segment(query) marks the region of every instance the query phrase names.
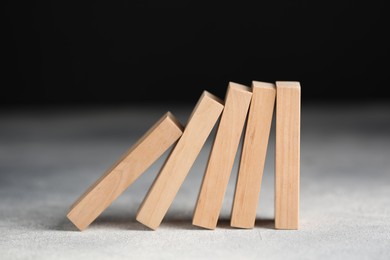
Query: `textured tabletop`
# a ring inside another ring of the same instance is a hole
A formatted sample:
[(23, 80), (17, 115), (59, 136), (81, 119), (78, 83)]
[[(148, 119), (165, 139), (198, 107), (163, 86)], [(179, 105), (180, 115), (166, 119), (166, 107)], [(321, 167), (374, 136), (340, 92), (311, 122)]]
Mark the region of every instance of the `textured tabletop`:
[(192, 108), (181, 106), (156, 106), (109, 108), (30, 110), (0, 111), (0, 255), (2, 259), (28, 258), (33, 259), (140, 259), (144, 258), (167, 259), (197, 259), (204, 258), (245, 259), (342, 259), (390, 259), (390, 104), (328, 104), (318, 105), (304, 104), (302, 108), (301, 155), (301, 184), (300, 231), (274, 230), (274, 159), (275, 131), (273, 126), (259, 201), (257, 226), (252, 230), (233, 229), (229, 225), (229, 218), (233, 197), (238, 163), (237, 159), (230, 180), (218, 226), (215, 231), (204, 230), (191, 225), (192, 216), (214, 134), (211, 135), (179, 192), (161, 226), (157, 231), (151, 231), (135, 221), (136, 211), (163, 163), (166, 154), (147, 171), (86, 230), (82, 232), (77, 231), (65, 216), (71, 204), (157, 120), (169, 109), (185, 125)]

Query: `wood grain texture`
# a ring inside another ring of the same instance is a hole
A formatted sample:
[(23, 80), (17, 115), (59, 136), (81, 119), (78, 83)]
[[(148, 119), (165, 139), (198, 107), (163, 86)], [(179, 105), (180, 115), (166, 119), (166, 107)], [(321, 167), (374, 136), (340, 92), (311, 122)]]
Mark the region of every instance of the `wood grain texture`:
[(211, 131), (218, 119), (224, 107), (221, 101), (216, 97), (205, 91), (202, 95), (192, 113), (182, 136), (168, 158), (143, 202), (137, 214), (137, 221), (152, 229), (157, 229), (173, 201), (183, 182), (205, 142)]
[(130, 185), (154, 162), (170, 147), (179, 139), (182, 134), (182, 127), (172, 114), (168, 112), (144, 134), (142, 138), (112, 167), (87, 190), (72, 206), (67, 216), (68, 218), (78, 229), (83, 230), (95, 220), (122, 192)]
[(276, 146), (275, 169), (275, 229), (299, 229), (299, 209), (300, 163), (300, 98), (301, 90), (299, 82), (276, 82), (277, 93), (276, 104)]
[(218, 219), (234, 162), (238, 146), (245, 122), (252, 94), (251, 89), (245, 86), (234, 83), (229, 83), (225, 101), (225, 106), (217, 132), (209, 159), (207, 167), (198, 198), (193, 218), (193, 225), (209, 229), (215, 229), (217, 224)]
[(239, 228), (253, 228), (255, 224), (256, 214), (260, 192), (265, 161), (273, 114), (275, 103), (275, 98), (276, 90), (274, 84), (259, 82), (252, 82), (252, 99), (250, 107), (241, 158), (234, 199), (231, 218), (231, 226)]

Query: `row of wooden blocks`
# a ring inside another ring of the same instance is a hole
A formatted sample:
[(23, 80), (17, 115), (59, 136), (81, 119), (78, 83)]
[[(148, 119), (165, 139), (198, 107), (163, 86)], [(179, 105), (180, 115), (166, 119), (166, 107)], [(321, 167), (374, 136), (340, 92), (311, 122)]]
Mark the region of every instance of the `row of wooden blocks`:
[(88, 189), (72, 206), (67, 216), (79, 230), (83, 230), (93, 222), (109, 205), (171, 146), (175, 145), (140, 207), (136, 217), (137, 221), (154, 230), (158, 228), (203, 146), (217, 121), (221, 117), (193, 216), (193, 225), (215, 230), (245, 123), (247, 121), (231, 217), (231, 226), (239, 228), (254, 228), (266, 153), (276, 99), (275, 198), (275, 229), (298, 229), (299, 213), (300, 138), (300, 84), (296, 82), (278, 82), (274, 84), (254, 81), (251, 88), (235, 83), (229, 84), (224, 102), (205, 90), (193, 111), (185, 128), (181, 126), (177, 119), (169, 112), (162, 117), (121, 159)]

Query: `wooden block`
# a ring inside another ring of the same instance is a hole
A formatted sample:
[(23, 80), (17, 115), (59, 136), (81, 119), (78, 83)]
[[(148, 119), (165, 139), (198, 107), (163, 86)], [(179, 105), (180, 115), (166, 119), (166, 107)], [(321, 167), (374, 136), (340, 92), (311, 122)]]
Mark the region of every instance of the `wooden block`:
[(276, 82), (277, 93), (276, 104), (276, 136), (275, 181), (275, 229), (298, 229), (299, 225), (299, 202), (300, 168), (300, 95), (301, 91), (299, 82)]
[(196, 206), (193, 218), (193, 225), (209, 229), (215, 229), (216, 227), (230, 175), (234, 163), (237, 150), (247, 115), (252, 93), (248, 87), (234, 83), (229, 83), (225, 101), (225, 106), (212, 149)]
[(172, 114), (168, 112), (156, 123), (146, 133), (122, 158), (89, 188), (72, 206), (67, 216), (69, 219), (78, 229), (83, 230), (95, 220), (122, 192), (130, 185), (154, 162), (171, 146), (179, 139), (182, 134), (182, 127)]
[(143, 202), (137, 214), (137, 221), (152, 229), (156, 229), (160, 224), (194, 162), (222, 111), (224, 106), (220, 100), (211, 94), (205, 91), (202, 95), (196, 106), (180, 139), (170, 155), (161, 171)]
[(274, 84), (259, 82), (253, 82), (252, 87), (253, 92), (244, 141), (239, 170), (236, 186), (231, 219), (231, 226), (241, 228), (253, 228), (255, 223), (257, 209), (267, 149), (275, 102), (276, 89)]

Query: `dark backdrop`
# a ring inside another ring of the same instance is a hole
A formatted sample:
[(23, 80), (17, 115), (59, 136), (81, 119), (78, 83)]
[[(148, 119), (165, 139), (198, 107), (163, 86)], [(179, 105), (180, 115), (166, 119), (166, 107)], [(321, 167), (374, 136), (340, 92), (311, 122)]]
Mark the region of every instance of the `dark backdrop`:
[(199, 5), (197, 1), (179, 1), (175, 3), (162, 1), (97, 1), (86, 3), (62, 1), (25, 2), (9, 1), (4, 8), (6, 23), (3, 40), (6, 44), (2, 61), (6, 67), (2, 81), (3, 88), (11, 94), (2, 94), (2, 106), (70, 104), (84, 105), (101, 104), (128, 104), (144, 102), (195, 102), (204, 88), (223, 97), (229, 80), (250, 85), (252, 79), (265, 81), (286, 80), (301, 80), (304, 101), (337, 100), (388, 99), (389, 95), (385, 93), (389, 72), (389, 30), (385, 1), (370, 1), (364, 5), (353, 1), (335, 1), (336, 3), (313, 1), (261, 1), (256, 5)]

